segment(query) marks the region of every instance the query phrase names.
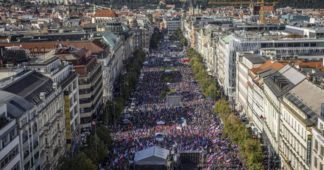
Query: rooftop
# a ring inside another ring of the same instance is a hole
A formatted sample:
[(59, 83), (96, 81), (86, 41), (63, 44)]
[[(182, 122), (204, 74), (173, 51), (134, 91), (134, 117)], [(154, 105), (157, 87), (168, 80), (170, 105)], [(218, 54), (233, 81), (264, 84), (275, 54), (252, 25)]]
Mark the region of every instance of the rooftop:
[(17, 72), (13, 70), (9, 69), (0, 69), (0, 83), (1, 81), (2, 80), (8, 78), (12, 76), (15, 76)]
[(115, 11), (114, 11), (111, 9), (97, 9), (95, 12), (94, 17), (118, 17), (118, 16)]
[(45, 50), (54, 49), (58, 47), (59, 46), (71, 46), (79, 48), (84, 48), (89, 50), (93, 53), (100, 53), (104, 51), (103, 48), (102, 48), (93, 41), (87, 40), (83, 40), (85, 41), (52, 41), (34, 42), (25, 42), (7, 43), (0, 43), (0, 46), (8, 46), (6, 47), (15, 46), (21, 46), (22, 48), (29, 49), (36, 49), (34, 48), (42, 49), (44, 48)]
[(253, 64), (260, 64), (265, 63), (266, 59), (264, 57), (257, 54), (246, 53), (248, 54), (244, 54), (244, 57), (248, 60)]
[(149, 165), (164, 165), (168, 155), (169, 155), (169, 150), (156, 146), (152, 146), (152, 147), (139, 151), (135, 153), (134, 161), (136, 164)]
[(264, 80), (265, 84), (269, 87), (275, 96), (280, 97), (285, 94), (290, 90), (297, 84), (305, 79), (306, 77), (301, 73), (294, 68), (288, 65), (286, 65), (278, 71), (272, 74)]
[(294, 84), (293, 84), (285, 77), (278, 72), (275, 72), (275, 73), (271, 75), (267, 78), (266, 78), (264, 82), (265, 82), (274, 94), (275, 96), (279, 97), (286, 93), (287, 92), (292, 88), (293, 88)]
[(289, 79), (289, 81), (293, 83), (295, 85), (297, 84), (306, 78), (306, 76), (301, 73), (294, 68), (289, 65), (284, 66), (282, 69), (279, 70), (279, 71), (282, 75)]
[(15, 118), (17, 118), (19, 117), (27, 111), (31, 109), (32, 109), (33, 105), (25, 99), (22, 97), (12, 93), (1, 90), (0, 91), (0, 103), (6, 103), (7, 106), (8, 116)]
[(251, 70), (254, 74), (258, 74), (264, 72), (268, 70), (275, 70), (277, 71), (284, 67), (285, 65), (286, 64), (275, 61), (267, 60), (269, 61), (267, 61), (263, 64), (258, 67), (252, 68)]
[(18, 79), (15, 80), (3, 88), (2, 89), (2, 90), (15, 94), (24, 98), (28, 101), (35, 104), (38, 104), (42, 102), (40, 95), (42, 92), (46, 94), (44, 95), (47, 96), (53, 92), (54, 90), (52, 86), (53, 82), (49, 78), (45, 76), (40, 73), (33, 71), (29, 71), (23, 75)]
[(306, 114), (308, 118), (312, 118), (315, 114), (319, 116), (321, 112), (321, 104), (324, 103), (324, 90), (315, 85), (307, 80), (304, 80), (292, 89), (286, 96), (287, 99), (292, 102), (292, 103)]
[(302, 37), (299, 35), (298, 35), (281, 30), (277, 31), (266, 31), (262, 32), (258, 31), (249, 31), (241, 30), (239, 31), (235, 31), (234, 36), (237, 39), (243, 41), (279, 41), (284, 42), (289, 41), (289, 42), (298, 40), (299, 41), (310, 41), (319, 42), (324, 41), (323, 39), (308, 38)]

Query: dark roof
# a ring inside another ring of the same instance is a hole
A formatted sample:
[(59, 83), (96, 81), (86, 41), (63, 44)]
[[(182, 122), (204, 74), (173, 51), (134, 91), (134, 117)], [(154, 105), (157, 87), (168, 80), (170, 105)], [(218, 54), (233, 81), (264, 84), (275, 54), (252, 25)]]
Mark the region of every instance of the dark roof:
[(62, 89), (63, 89), (71, 83), (77, 76), (78, 75), (74, 72), (71, 73), (71, 74), (60, 83), (62, 87)]
[(276, 97), (280, 97), (286, 93), (294, 87), (294, 84), (291, 82), (285, 77), (278, 72), (276, 72), (268, 77), (264, 80), (265, 84), (269, 87)]
[(41, 92), (45, 92), (45, 96), (51, 94), (54, 90), (52, 86), (53, 83), (52, 80), (38, 72), (32, 71), (20, 79), (17, 80), (2, 89), (8, 92), (13, 93), (22, 97), (34, 104), (38, 104), (41, 102), (40, 95)]
[(26, 54), (26, 50), (22, 49), (6, 49), (5, 51), (4, 49), (4, 54), (3, 54), (4, 56), (2, 58), (4, 63), (10, 63), (17, 64), (23, 62), (27, 62), (29, 58), (27, 52)]
[(244, 55), (246, 59), (248, 59), (251, 63), (256, 64), (261, 64), (266, 62), (266, 60), (263, 56), (256, 54), (246, 54)]
[(315, 112), (309, 107), (300, 99), (293, 94), (289, 93), (286, 93), (288, 94), (284, 96), (298, 108), (303, 111), (306, 115), (307, 117), (306, 122), (307, 120), (307, 125), (311, 125), (315, 123), (317, 119), (316, 119), (317, 117)]
[(33, 108), (33, 104), (29, 102), (22, 97), (15, 94), (0, 90), (0, 103), (5, 103), (7, 106), (8, 115), (11, 117), (16, 118), (18, 118), (27, 111)]

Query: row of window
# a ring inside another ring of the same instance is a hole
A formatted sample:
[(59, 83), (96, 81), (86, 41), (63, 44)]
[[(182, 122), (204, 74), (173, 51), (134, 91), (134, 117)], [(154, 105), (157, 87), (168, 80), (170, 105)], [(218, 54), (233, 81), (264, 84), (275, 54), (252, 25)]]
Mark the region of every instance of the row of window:
[(281, 129), (283, 134), (283, 136), (289, 143), (291, 148), (292, 147), (305, 161), (306, 159), (306, 155), (305, 152), (306, 154), (306, 149), (300, 142), (299, 144), (299, 139), (298, 139), (290, 133), (290, 130), (286, 129), (286, 128), (283, 124)]
[(17, 135), (17, 130), (18, 129), (14, 128), (10, 130), (7, 134), (3, 135), (1, 139), (0, 140), (0, 151), (4, 148), (13, 140), (14, 140), (14, 139)]
[(292, 43), (263, 43), (261, 44), (261, 48), (271, 48), (278, 47), (276, 48), (285, 47), (315, 47), (320, 46), (323, 44), (314, 42), (308, 43), (310, 42), (304, 43), (298, 43), (294, 42)]
[(324, 157), (324, 147), (322, 144), (319, 148), (319, 145), (317, 139), (314, 139), (314, 152), (317, 153), (319, 149), (320, 151), (319, 155), (323, 157)]
[(318, 166), (318, 162), (317, 157), (314, 156), (314, 167), (317, 169), (319, 165), (319, 170), (324, 170), (324, 166), (321, 162)]
[(290, 164), (293, 168), (295, 170), (302, 170), (304, 169), (301, 162), (300, 163), (294, 155), (293, 157), (293, 154), (286, 144), (282, 142), (282, 146), (284, 155), (287, 157), (290, 162)]
[(15, 158), (18, 153), (19, 155), (19, 150), (17, 145), (15, 148), (14, 148), (3, 158), (2, 159), (0, 162), (0, 169), (4, 169), (7, 165), (8, 164)]
[(283, 111), (282, 118), (288, 123), (291, 128), (295, 130), (295, 132), (297, 132), (300, 137), (302, 137), (303, 140), (306, 140), (306, 132), (301, 124), (291, 115), (286, 111)]

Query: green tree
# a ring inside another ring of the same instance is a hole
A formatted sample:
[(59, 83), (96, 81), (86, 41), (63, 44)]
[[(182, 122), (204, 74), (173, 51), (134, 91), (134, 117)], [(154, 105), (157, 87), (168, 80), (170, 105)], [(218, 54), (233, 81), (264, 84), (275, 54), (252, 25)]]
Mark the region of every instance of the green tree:
[(109, 129), (103, 126), (101, 126), (96, 129), (97, 130), (96, 132), (98, 136), (108, 148), (111, 148), (112, 144), (112, 140), (111, 138)]
[(218, 91), (215, 85), (216, 84), (211, 84), (207, 87), (206, 91), (206, 95), (210, 97), (215, 100), (219, 96)]
[(88, 141), (89, 146), (84, 151), (89, 157), (92, 161), (98, 164), (100, 161), (104, 160), (104, 159), (107, 155), (108, 151), (107, 147), (104, 143), (98, 136), (97, 134), (93, 134), (95, 135), (90, 135)]
[(61, 166), (57, 169), (62, 170), (96, 170), (97, 168), (95, 164), (92, 161), (85, 153), (81, 152), (78, 153), (78, 154), (71, 158), (68, 158), (66, 157), (61, 160)]
[(158, 44), (162, 38), (162, 34), (158, 28), (154, 28), (154, 31), (151, 37), (150, 44), (150, 48), (155, 49), (158, 47)]

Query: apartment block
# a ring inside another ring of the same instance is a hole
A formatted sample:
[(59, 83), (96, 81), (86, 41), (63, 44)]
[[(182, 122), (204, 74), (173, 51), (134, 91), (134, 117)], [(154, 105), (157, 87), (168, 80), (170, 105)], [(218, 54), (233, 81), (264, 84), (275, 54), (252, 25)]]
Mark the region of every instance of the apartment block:
[(59, 158), (65, 153), (65, 127), (63, 111), (64, 105), (63, 94), (60, 87), (59, 87), (50, 79), (40, 73), (33, 71), (23, 70), (12, 76), (7, 78), (3, 78), (0, 84), (1, 90), (6, 91), (4, 94), (10, 103), (18, 108), (17, 113), (11, 115), (18, 123), (18, 132), (20, 137), (21, 165), (22, 169), (55, 169), (58, 163)]
[[(0, 168), (4, 170), (20, 170), (21, 166), (20, 161), (21, 163), (20, 154), (20, 144), (18, 132), (18, 126), (16, 120), (10, 117), (8, 109), (12, 109), (7, 105), (11, 105), (8, 103), (4, 97), (6, 97), (5, 95), (1, 95), (0, 102)], [(15, 111), (9, 111), (12, 113)], [(0, 94), (2, 94), (2, 92), (0, 92)]]
[(81, 48), (66, 47), (62, 47), (55, 50), (54, 55), (58, 57), (63, 61), (70, 63), (73, 67), (75, 71), (79, 76), (78, 81), (80, 112), (80, 121), (81, 131), (88, 131), (92, 128), (91, 124), (95, 117), (98, 115), (103, 103), (103, 90), (102, 67), (97, 61), (96, 57), (92, 55), (91, 51)]
[(61, 61), (58, 57), (54, 55), (54, 51), (32, 58), (28, 65), (29, 69), (34, 70), (44, 75), (49, 78), (54, 82), (56, 86), (60, 86), (62, 90), (64, 97), (64, 108), (65, 126), (66, 146), (68, 151), (74, 152), (76, 147), (79, 145), (80, 141), (79, 142), (80, 134), (80, 115), (79, 92), (78, 75), (74, 70), (72, 65), (65, 61)]

